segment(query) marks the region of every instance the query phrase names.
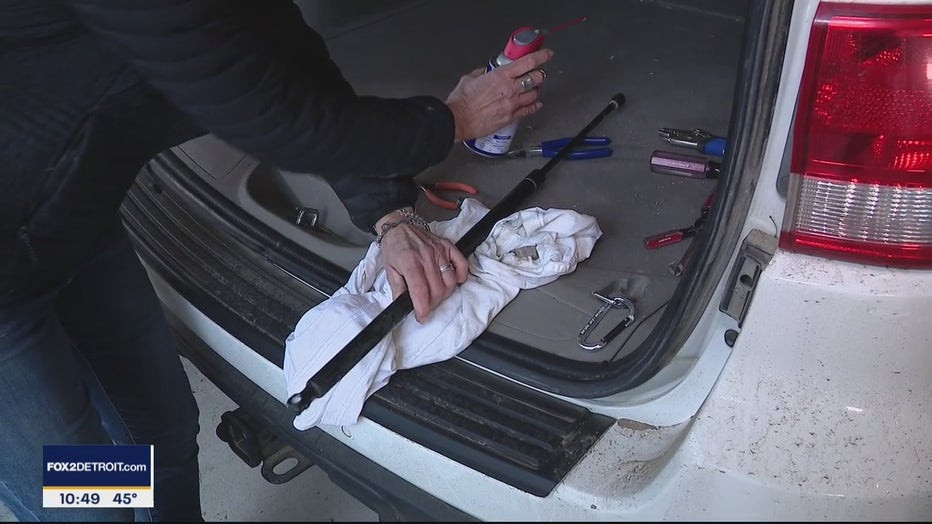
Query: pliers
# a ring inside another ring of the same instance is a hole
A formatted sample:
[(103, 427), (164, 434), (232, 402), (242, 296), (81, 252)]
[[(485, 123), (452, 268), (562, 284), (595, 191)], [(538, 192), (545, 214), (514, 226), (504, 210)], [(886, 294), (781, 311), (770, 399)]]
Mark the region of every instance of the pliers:
[[(560, 151), (572, 141), (574, 137), (568, 137), (540, 142), (537, 146), (512, 150), (505, 154), (509, 157), (517, 158), (538, 157), (552, 158), (558, 155)], [(586, 147), (584, 148), (574, 148), (563, 158), (571, 160), (577, 160), (601, 158), (612, 156), (612, 149), (608, 147)], [(582, 142), (581, 146), (608, 146), (611, 142), (610, 138), (603, 136), (585, 138)]]
[(727, 143), (726, 138), (715, 136), (704, 130), (700, 129), (686, 130), (688, 129), (660, 128), (657, 133), (663, 141), (675, 146), (683, 147), (697, 150), (704, 154), (720, 157), (724, 157), (725, 150)]
[(452, 210), (458, 209), (462, 203), (465, 197), (461, 196), (455, 202), (444, 198), (437, 194), (437, 191), (457, 191), (467, 193), (471, 195), (476, 195), (479, 191), (472, 185), (460, 182), (438, 182), (434, 183), (418, 184), (419, 189), (423, 191), (427, 200), (441, 208)]

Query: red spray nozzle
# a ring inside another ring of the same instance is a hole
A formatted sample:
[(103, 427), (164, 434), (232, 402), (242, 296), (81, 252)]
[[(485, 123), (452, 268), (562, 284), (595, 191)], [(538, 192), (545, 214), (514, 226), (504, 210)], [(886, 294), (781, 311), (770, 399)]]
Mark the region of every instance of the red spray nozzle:
[(511, 60), (516, 60), (541, 48), (544, 40), (544, 36), (540, 30), (528, 26), (517, 29), (512, 33), (502, 54)]
[(510, 37), (503, 52), (504, 56), (511, 60), (516, 60), (526, 55), (541, 49), (546, 35), (559, 31), (587, 20), (587, 17), (579, 17), (549, 29), (540, 29), (529, 26), (520, 27), (513, 32)]

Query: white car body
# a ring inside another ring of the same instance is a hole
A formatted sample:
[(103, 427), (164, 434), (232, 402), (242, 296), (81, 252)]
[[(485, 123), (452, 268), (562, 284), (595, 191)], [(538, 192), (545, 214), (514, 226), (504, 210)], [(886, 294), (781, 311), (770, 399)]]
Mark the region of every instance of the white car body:
[[(345, 428), (323, 427), (328, 434), (431, 495), (482, 520), (928, 520), (932, 515), (932, 422), (928, 410), (932, 402), (932, 271), (871, 266), (799, 254), (778, 248), (758, 279), (751, 305), (742, 326), (717, 308), (728, 284), (724, 280), (673, 364), (637, 388), (602, 399), (564, 399), (618, 420), (548, 497), (537, 497), (491, 478), (365, 419)], [(811, 0), (795, 4), (772, 123), (755, 192), (741, 238), (756, 230), (772, 234), (782, 222), (787, 201), (775, 191), (793, 121), (811, 25), (819, 2)], [(282, 371), (253, 352), (182, 298), (157, 276), (152, 275), (162, 299), (219, 354), (280, 402), (286, 401)], [(733, 347), (725, 343), (726, 330), (741, 330)]]

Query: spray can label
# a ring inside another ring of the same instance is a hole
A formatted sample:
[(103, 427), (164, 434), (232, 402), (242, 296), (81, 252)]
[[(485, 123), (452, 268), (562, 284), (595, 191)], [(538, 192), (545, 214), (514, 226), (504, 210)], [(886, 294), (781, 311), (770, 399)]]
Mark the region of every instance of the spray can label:
[(519, 123), (515, 122), (485, 137), (478, 138), (467, 142), (468, 147), (478, 153), (490, 156), (503, 156), (509, 151), (511, 143)]
[[(467, 148), (480, 155), (488, 157), (501, 157), (505, 156), (509, 150), (519, 123), (516, 121), (506, 126), (487, 136), (469, 140), (464, 142)], [(489, 60), (487, 65), (486, 72), (491, 71), (500, 65), (504, 65), (512, 60), (500, 55), (498, 58)]]

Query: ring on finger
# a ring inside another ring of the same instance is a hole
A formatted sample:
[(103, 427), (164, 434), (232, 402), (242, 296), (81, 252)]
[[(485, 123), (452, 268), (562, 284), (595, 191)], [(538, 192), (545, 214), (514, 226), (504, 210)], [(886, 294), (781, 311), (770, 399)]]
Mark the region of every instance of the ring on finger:
[(523, 77), (520, 82), (522, 89), (526, 92), (532, 90), (535, 86), (535, 82), (532, 77), (528, 74)]
[(455, 267), (452, 262), (451, 260), (450, 262), (440, 265), (439, 268), (440, 273), (445, 273), (443, 272), (451, 271), (455, 269)]

